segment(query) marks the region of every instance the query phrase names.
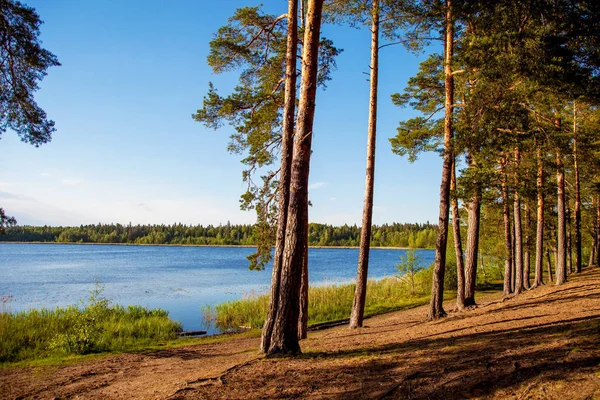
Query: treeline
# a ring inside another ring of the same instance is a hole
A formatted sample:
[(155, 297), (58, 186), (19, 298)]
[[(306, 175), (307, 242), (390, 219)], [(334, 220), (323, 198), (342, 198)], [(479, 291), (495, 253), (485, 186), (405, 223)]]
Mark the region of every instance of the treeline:
[[(253, 225), (227, 225), (212, 226), (175, 224), (169, 225), (149, 225), (93, 224), (76, 227), (20, 226), (8, 227), (5, 235), (0, 235), (0, 241), (23, 242), (91, 243), (146, 244), (202, 245), (256, 245), (259, 238)], [(395, 223), (373, 226), (371, 246), (390, 247), (434, 248), (435, 244), (437, 227), (428, 223)], [(359, 246), (361, 229), (356, 225), (335, 226), (324, 224), (310, 223), (309, 228), (309, 246)]]

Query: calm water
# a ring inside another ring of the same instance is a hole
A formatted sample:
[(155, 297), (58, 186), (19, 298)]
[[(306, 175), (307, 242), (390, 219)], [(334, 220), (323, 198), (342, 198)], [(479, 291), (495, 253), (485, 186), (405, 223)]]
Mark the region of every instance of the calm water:
[[(159, 307), (168, 310), (171, 317), (182, 322), (185, 330), (204, 329), (200, 308), (204, 305), (211, 305), (240, 298), (247, 294), (268, 292), (271, 272), (270, 266), (263, 271), (248, 271), (246, 256), (253, 252), (252, 248), (230, 247), (175, 247), (151, 246), (83, 245), (33, 244), (0, 244), (0, 296), (12, 295), (8, 308), (13, 312), (34, 308), (64, 306), (79, 303), (79, 299), (87, 299), (96, 279), (104, 285), (104, 296), (121, 305), (141, 305), (153, 308)], [(309, 249), (309, 278), (312, 285), (317, 285), (348, 282), (355, 278), (359, 249)], [(371, 249), (369, 277), (379, 278), (396, 274), (394, 266), (405, 250)], [(430, 250), (417, 251), (426, 266), (434, 261), (434, 252)]]

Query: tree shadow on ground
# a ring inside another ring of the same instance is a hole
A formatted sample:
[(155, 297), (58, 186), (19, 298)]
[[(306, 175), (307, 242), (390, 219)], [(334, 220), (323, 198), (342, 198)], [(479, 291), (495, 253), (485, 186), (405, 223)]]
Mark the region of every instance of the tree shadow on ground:
[(409, 398), (414, 399), (437, 398), (449, 399), (491, 395), (505, 389), (517, 388), (523, 384), (532, 384), (542, 377), (545, 382), (563, 380), (568, 373), (575, 371), (596, 371), (600, 362), (600, 316), (589, 318), (575, 318), (557, 323), (538, 324), (519, 329), (508, 329), (439, 338), (427, 337), (379, 346), (374, 346), (334, 352), (308, 352), (297, 358), (265, 360), (247, 371), (242, 369), (228, 376), (223, 387), (200, 388), (190, 397), (231, 398), (250, 393), (257, 398), (279, 398), (312, 397), (337, 399), (360, 398)]

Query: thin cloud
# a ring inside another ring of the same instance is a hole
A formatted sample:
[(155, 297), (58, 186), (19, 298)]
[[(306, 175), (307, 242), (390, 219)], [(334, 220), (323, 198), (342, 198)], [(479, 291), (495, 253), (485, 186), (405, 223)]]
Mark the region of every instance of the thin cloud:
[(316, 190), (325, 186), (326, 184), (327, 186), (327, 182), (317, 182), (310, 185), (308, 186), (309, 190)]
[(40, 176), (47, 177), (51, 177), (52, 175), (50, 173), (46, 172), (42, 172), (41, 174), (40, 172)]
[(4, 191), (0, 191), (0, 199), (8, 199), (23, 200), (36, 201), (36, 200), (30, 197), (25, 196), (25, 195), (8, 192)]
[(70, 178), (63, 178), (61, 182), (66, 185), (70, 185), (71, 186), (80, 184), (84, 181), (80, 179)]
[(152, 211), (151, 207), (148, 204), (144, 203), (141, 203), (137, 204), (137, 207), (145, 210), (146, 211), (150, 212)]

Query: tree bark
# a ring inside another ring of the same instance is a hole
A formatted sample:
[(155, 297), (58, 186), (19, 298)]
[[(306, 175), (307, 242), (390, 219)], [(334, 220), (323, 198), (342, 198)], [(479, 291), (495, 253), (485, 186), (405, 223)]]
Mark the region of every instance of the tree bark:
[(270, 346), (271, 338), (276, 312), (278, 307), (282, 260), (285, 244), (285, 237), (289, 199), (292, 155), (293, 151), (293, 142), (296, 99), (296, 66), (298, 35), (297, 16), (298, 0), (288, 0), (288, 29), (287, 36), (285, 84), (281, 152), (280, 180), (278, 186), (279, 197), (278, 202), (278, 223), (271, 281), (271, 298), (262, 332), (260, 349), (263, 353), (267, 352)]
[(581, 223), (581, 208), (580, 185), (580, 177), (578, 161), (578, 149), (577, 147), (578, 143), (577, 120), (577, 107), (575, 101), (573, 111), (574, 115), (573, 122), (573, 130), (574, 134), (573, 147), (574, 169), (575, 175), (575, 227), (574, 225), (575, 233), (575, 268), (577, 273), (582, 273), (582, 246)]
[(596, 232), (595, 245), (596, 257), (596, 261), (595, 265), (599, 267), (600, 267), (600, 195), (598, 195), (597, 200), (597, 211)]
[(536, 248), (535, 281), (533, 286), (536, 287), (543, 284), (543, 264), (544, 250), (543, 246), (544, 240), (544, 205), (543, 182), (543, 166), (541, 154), (541, 147), (538, 143), (537, 150), (537, 220), (536, 243)]
[(458, 202), (456, 195), (456, 182), (455, 159), (454, 157), (452, 164), (451, 181), (452, 205), (452, 213), (453, 229), (455, 250), (457, 266), (457, 309), (462, 311), (465, 307), (465, 271), (460, 224), (460, 218)]
[(374, 176), (375, 164), (376, 131), (377, 113), (378, 69), (379, 35), (379, 4), (378, 0), (373, 0), (372, 5), (372, 23), (370, 79), (370, 93), (368, 127), (367, 156), (365, 191), (363, 214), (359, 255), (356, 287), (350, 320), (350, 328), (355, 328), (362, 327), (363, 323), (367, 283), (373, 208)]
[(560, 150), (557, 153), (557, 199), (558, 221), (557, 244), (556, 278), (556, 284), (559, 285), (566, 282), (566, 250), (567, 245), (566, 230), (565, 199), (564, 167)]
[(481, 196), (479, 187), (477, 182), (474, 182), (475, 187), (475, 192), (472, 196), (468, 209), (467, 247), (466, 253), (465, 276), (465, 305), (468, 306), (475, 305), (475, 290), (476, 282), (479, 235), (481, 208)]
[(515, 283), (514, 294), (520, 294), (523, 289), (523, 255), (522, 236), (521, 213), (521, 204), (519, 192), (517, 185), (518, 183), (518, 170), (520, 162), (520, 152), (518, 148), (515, 149), (515, 165), (516, 169), (515, 174), (515, 184), (513, 201), (514, 207), (515, 253)]
[(504, 296), (509, 296), (512, 292), (512, 255), (513, 257), (511, 228), (510, 217), (509, 196), (506, 173), (502, 170), (502, 186), (503, 208), (504, 231), (505, 241), (505, 269), (503, 291)]
[(566, 220), (567, 228), (566, 227), (567, 235), (567, 260), (568, 272), (567, 276), (573, 273), (573, 269), (572, 242), (572, 227), (570, 215), (571, 214), (569, 208), (567, 208), (567, 222)]
[(524, 254), (523, 287), (526, 289), (530, 289), (531, 286), (530, 281), (531, 257), (531, 237), (530, 233), (531, 227), (531, 210), (527, 203), (525, 203), (525, 239)]
[(436, 244), (435, 264), (432, 282), (432, 292), (428, 317), (431, 321), (446, 316), (443, 306), (444, 282), (446, 262), (446, 254), (450, 198), (450, 190), (452, 163), (454, 158), (452, 117), (454, 100), (454, 82), (451, 65), (452, 61), (454, 40), (454, 21), (452, 0), (445, 0), (445, 26), (444, 49), (445, 101), (444, 136), (444, 145), (442, 175), (440, 189), (440, 201), (438, 227), (438, 234)]
[(291, 170), (290, 192), (285, 240), (285, 246), (283, 255), (279, 299), (268, 354), (285, 353), (295, 354), (300, 352), (298, 337), (299, 302), (301, 275), (307, 236), (306, 226), (303, 222), (307, 211), (309, 173), (317, 81), (319, 40), (322, 15), (323, 0), (309, 0), (307, 10), (306, 26), (303, 43), (302, 66), (302, 81), (298, 108), (297, 127), (295, 136)]
[(552, 266), (551, 263), (550, 249), (548, 248), (546, 252), (547, 260), (547, 269), (549, 282), (552, 282), (553, 280)]
[[(301, 280), (300, 293), (300, 313), (298, 323), (298, 335), (299, 339), (303, 339), (307, 338), (308, 320), (309, 297), (308, 299), (309, 288), (308, 255), (308, 236), (304, 248)], [(304, 222), (306, 231), (308, 234), (308, 203), (307, 201)]]

